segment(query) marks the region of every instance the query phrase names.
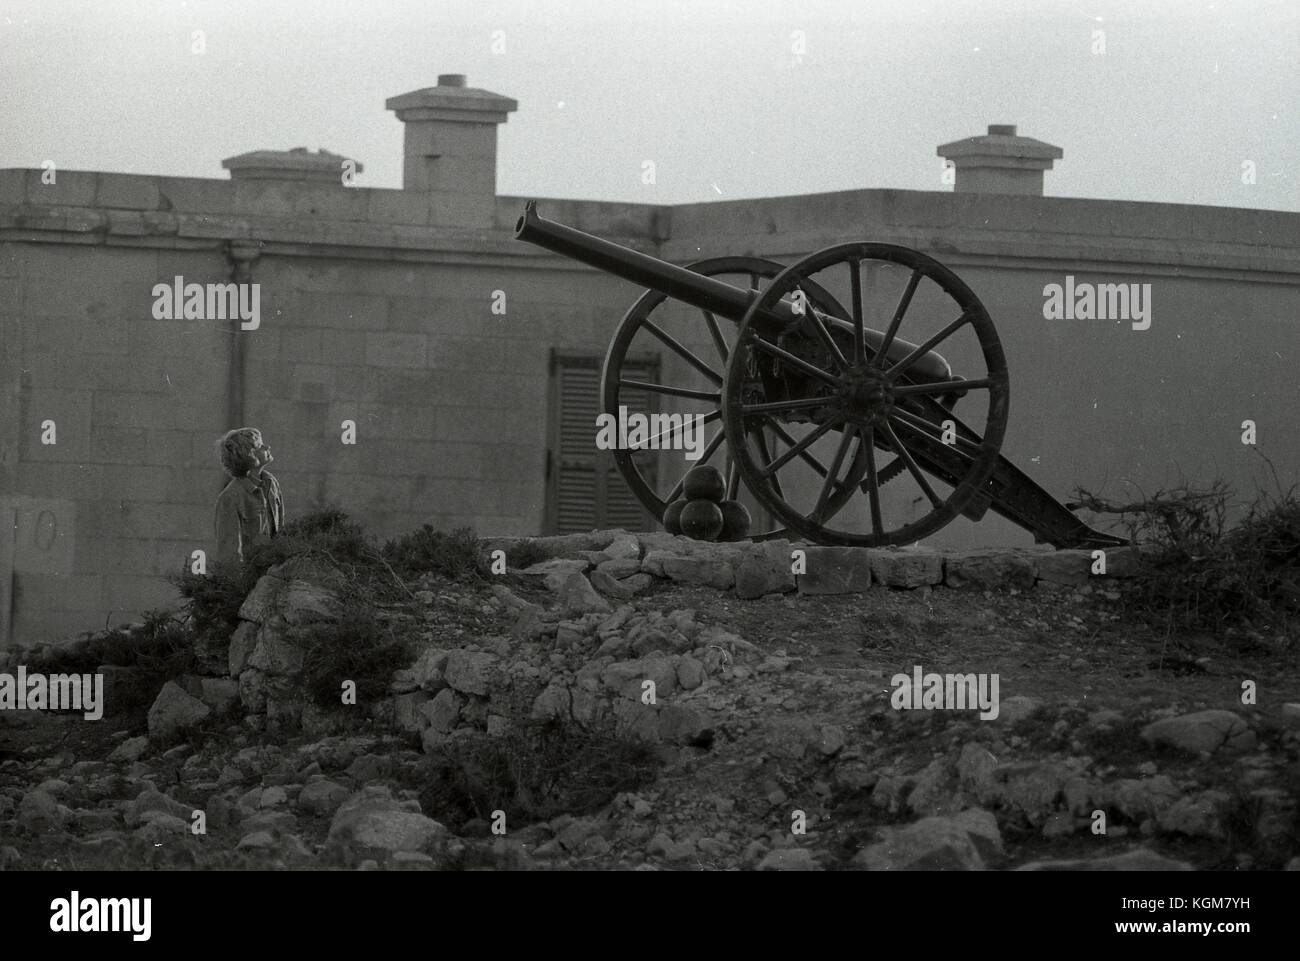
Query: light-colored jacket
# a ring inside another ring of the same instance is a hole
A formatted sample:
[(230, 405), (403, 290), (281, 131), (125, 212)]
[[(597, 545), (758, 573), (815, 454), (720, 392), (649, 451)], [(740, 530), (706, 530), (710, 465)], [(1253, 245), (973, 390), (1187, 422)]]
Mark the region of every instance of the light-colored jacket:
[(274, 537), (283, 527), (283, 504), (280, 487), (275, 477), (264, 469), (259, 482), (247, 477), (232, 478), (217, 498), (214, 516), (216, 543), (216, 560), (228, 563), (242, 562), (245, 550), (257, 541)]

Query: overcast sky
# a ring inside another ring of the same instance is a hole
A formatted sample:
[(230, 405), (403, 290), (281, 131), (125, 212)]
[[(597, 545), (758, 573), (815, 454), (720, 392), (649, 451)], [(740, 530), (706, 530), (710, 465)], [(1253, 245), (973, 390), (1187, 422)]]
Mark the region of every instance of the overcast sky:
[[(1300, 210), (1300, 25), (1297, 0), (916, 0), (187, 0), (0, 0), (0, 167), (36, 167), (51, 159), (59, 168), (224, 178), (221, 159), (253, 149), (326, 148), (364, 163), (357, 186), (400, 187), (402, 126), (383, 106), (385, 98), (435, 83), (439, 73), (466, 73), (470, 84), (516, 99), (520, 106), (501, 129), (497, 184), (501, 194), (673, 203), (863, 188), (944, 189), (936, 146), (1006, 122), (1065, 151), (1045, 180), (1048, 195)], [(655, 161), (656, 183), (641, 183), (645, 160)], [(1254, 164), (1255, 183), (1242, 183), (1245, 162)], [(194, 31), (203, 31), (204, 52), (193, 53)]]

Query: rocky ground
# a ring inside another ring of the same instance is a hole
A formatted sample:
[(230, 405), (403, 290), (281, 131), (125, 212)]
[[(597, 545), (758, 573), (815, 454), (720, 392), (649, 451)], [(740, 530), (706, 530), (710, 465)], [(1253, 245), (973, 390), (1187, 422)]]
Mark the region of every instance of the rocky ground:
[[(245, 620), (215, 669), (169, 682), (146, 712), (112, 712), (99, 722), (47, 712), (0, 712), (0, 866), (61, 869), (148, 867), (761, 870), (926, 869), (1300, 869), (1300, 686), (1293, 649), (1201, 636), (1165, 637), (1120, 615), (1121, 582), (1039, 554), (940, 558), (921, 552), (809, 553), (807, 575), (791, 575), (788, 543), (722, 550), (668, 537), (614, 533), (555, 542), (560, 560), (470, 585), (427, 580), (384, 617), (416, 640), (417, 656), (381, 697), (348, 710), (324, 711), (302, 698), (296, 625), (334, 616), (344, 585), (320, 565), (289, 565), (263, 578), (240, 611)], [(900, 710), (891, 705), (891, 677), (920, 665), (925, 672), (998, 674), (1001, 709), (991, 721), (972, 710)], [(519, 754), (538, 743), (511, 739), (550, 716), (591, 737), (539, 760)], [(513, 784), (516, 795), (491, 808), (491, 786)], [(503, 757), (513, 782), (490, 768)]]

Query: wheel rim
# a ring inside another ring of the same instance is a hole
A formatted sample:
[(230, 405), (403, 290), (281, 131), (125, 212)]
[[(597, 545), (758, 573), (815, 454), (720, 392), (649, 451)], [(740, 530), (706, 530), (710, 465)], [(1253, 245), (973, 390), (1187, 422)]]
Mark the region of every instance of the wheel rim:
[[(765, 288), (743, 317), (723, 386), (723, 421), (741, 477), (755, 499), (789, 529), (817, 543), (859, 546), (910, 544), (940, 529), (973, 503), (996, 466), (1007, 419), (1009, 386), (1005, 356), (992, 321), (974, 293), (949, 269), (921, 252), (891, 244), (855, 243), (826, 248), (786, 268)], [(771, 461), (751, 440), (747, 426), (756, 407), (769, 416), (803, 416), (838, 440), (829, 478), (823, 478), (811, 511), (797, 507), (769, 482)], [(771, 346), (772, 309), (833, 267), (847, 273), (852, 311), (838, 317), (849, 324), (836, 326), (814, 308), (803, 323), (819, 341), (831, 341), (816, 372), (797, 354), (776, 355)], [(955, 389), (953, 379), (918, 376), (926, 351), (935, 350), (968, 326), (974, 332), (986, 373), (960, 384), (960, 393), (988, 393), (983, 434), (965, 428), (939, 398)], [(931, 511), (918, 519), (894, 528), (887, 524), (880, 505), (881, 470), (877, 462), (882, 450), (891, 450), (928, 501)], [(907, 268), (907, 281), (883, 332), (871, 330), (863, 300), (862, 266), (870, 262)], [(956, 306), (955, 319), (917, 345), (919, 353), (902, 347), (908, 311), (922, 285), (933, 286)], [(802, 370), (810, 387), (805, 397), (787, 396), (775, 402), (757, 396), (747, 372), (752, 355), (766, 356), (792, 371)], [(868, 532), (833, 526), (845, 498), (837, 506), (832, 494), (842, 489), (866, 498), (870, 511)], [(951, 418), (957, 426), (954, 443), (940, 445), (941, 423)], [(840, 470), (855, 450), (866, 462), (865, 471)], [(933, 488), (936, 477), (953, 489), (945, 499)]]
[[(702, 357), (657, 325), (652, 314), (669, 299), (660, 291), (648, 290), (628, 309), (610, 343), (602, 368), (600, 391), (602, 411), (617, 417), (620, 405), (627, 404), (628, 389), (645, 390), (647, 382), (631, 381), (623, 374), (636, 360), (628, 358), (640, 335), (643, 347), (646, 343), (666, 347), (708, 381), (700, 366), (713, 370), (718, 385), (712, 401), (696, 396), (675, 395), (696, 405), (704, 415), (708, 438), (704, 456), (689, 466), (721, 462), (728, 499), (736, 499), (743, 478), (730, 450), (721, 405), (727, 360), (736, 342), (735, 324), (702, 310), (713, 352)], [(616, 469), (640, 503), (660, 523), (666, 506), (680, 496), (685, 470), (680, 476), (651, 482), (640, 462), (645, 455), (654, 456), (657, 452), (617, 448), (611, 451)], [(740, 256), (711, 258), (688, 264), (687, 268), (709, 276), (733, 274), (759, 291), (786, 267), (781, 263), (761, 258)], [(844, 307), (816, 284), (809, 284), (806, 293), (817, 309), (836, 316), (844, 314)], [(783, 526), (752, 532), (751, 540), (771, 539), (787, 532)], [(694, 387), (659, 383), (668, 397), (673, 390), (699, 390)], [(779, 437), (763, 438), (759, 446), (774, 444)], [(865, 464), (865, 451), (858, 458), (861, 467)], [(851, 496), (847, 491), (836, 503)], [(666, 335), (660, 338), (655, 329)]]

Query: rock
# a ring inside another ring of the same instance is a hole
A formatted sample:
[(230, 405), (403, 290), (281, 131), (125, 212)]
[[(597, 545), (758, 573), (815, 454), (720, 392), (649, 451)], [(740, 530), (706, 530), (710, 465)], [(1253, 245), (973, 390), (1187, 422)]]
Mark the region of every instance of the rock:
[(141, 838), (150, 843), (158, 844), (182, 839), (189, 834), (190, 822), (179, 817), (165, 814), (159, 814), (147, 821), (135, 832), (135, 836)]
[(147, 736), (138, 736), (124, 741), (120, 744), (108, 755), (107, 760), (113, 762), (131, 763), (140, 759), (147, 751), (149, 747), (149, 740)]
[(596, 572), (616, 580), (629, 577), (640, 572), (641, 568), (641, 561), (634, 556), (601, 562), (596, 568)]
[(947, 758), (937, 758), (918, 774), (915, 783), (907, 797), (908, 809), (920, 816), (948, 815), (957, 813), (962, 808), (962, 798), (958, 790), (958, 778), (953, 764)]
[(432, 692), (446, 687), (445, 670), (451, 651), (435, 648), (429, 648), (422, 651), (408, 670), (410, 678), (417, 688)]
[(698, 741), (709, 729), (709, 718), (703, 711), (693, 706), (669, 703), (662, 705), (658, 719), (658, 737), (663, 743), (678, 744), (688, 744)]
[(262, 671), (267, 674), (292, 676), (301, 673), (304, 661), (304, 651), (298, 644), (288, 638), (287, 623), (278, 617), (272, 617), (263, 623), (257, 635), (257, 642), (247, 662), (248, 666)]
[(390, 851), (415, 851), (446, 837), (448, 832), (442, 824), (418, 813), (399, 811), (384, 811), (364, 814), (355, 820), (350, 829), (351, 840), (360, 846)]
[(1160, 775), (1152, 778), (1134, 779), (1123, 779), (1102, 785), (1097, 799), (1099, 806), (1116, 809), (1128, 820), (1137, 821), (1160, 816), (1181, 797), (1181, 792), (1168, 776)]
[(322, 780), (306, 784), (302, 789), (296, 801), (299, 809), (309, 814), (321, 817), (332, 817), (349, 796), (349, 790), (342, 785), (329, 780)]
[(1025, 590), (1034, 587), (1035, 571), (1033, 562), (1026, 556), (1008, 551), (973, 551), (948, 554), (945, 560), (945, 582), (948, 587), (956, 589), (966, 588), (984, 590), (1016, 589)]
[(880, 833), (883, 840), (864, 849), (853, 857), (853, 864), (868, 870), (984, 870), (988, 860), (1002, 852), (1001, 838), (993, 815), (981, 809), (971, 809), (956, 815), (928, 817), (906, 826), (883, 828)]
[(567, 576), (559, 588), (558, 601), (565, 616), (576, 617), (591, 613), (609, 613), (612, 609), (608, 601), (601, 597), (583, 574), (575, 572)]
[(796, 579), (792, 571), (791, 545), (787, 539), (777, 539), (750, 546), (743, 550), (738, 563), (734, 564), (734, 575), (736, 594), (743, 599), (752, 599), (779, 592), (783, 593), (795, 589)]
[(1196, 869), (1188, 863), (1169, 859), (1147, 849), (1137, 849), (1123, 854), (1091, 859), (1034, 861), (1017, 867), (1016, 871), (1190, 871)]
[(583, 574), (590, 566), (587, 560), (570, 558), (553, 558), (533, 565), (519, 572), (526, 576), (543, 578), (546, 586), (552, 590), (559, 590), (567, 578), (574, 573)]
[(692, 656), (685, 656), (678, 662), (676, 670), (678, 682), (683, 690), (689, 691), (698, 688), (706, 680), (706, 672), (702, 662)]
[(765, 855), (757, 865), (757, 871), (813, 871), (822, 869), (814, 859), (811, 851), (804, 848), (784, 848), (771, 851)]
[(1032, 554), (1038, 580), (1046, 583), (1072, 586), (1086, 583), (1091, 575), (1092, 560), (1091, 551), (1066, 549)]
[(393, 759), (386, 755), (380, 755), (367, 753), (356, 758), (348, 767), (346, 773), (358, 785), (386, 778), (392, 775), (394, 764)]
[(262, 830), (250, 833), (243, 836), (236, 846), (236, 850), (262, 850), (274, 848), (276, 844), (273, 834), (269, 831)]
[(232, 633), (228, 653), (228, 672), (231, 677), (237, 677), (246, 669), (248, 660), (256, 645), (260, 624), (250, 621), (242, 621), (237, 629)]
[(1221, 820), (1221, 813), (1227, 810), (1231, 800), (1227, 793), (1215, 790), (1208, 790), (1196, 796), (1181, 797), (1158, 815), (1158, 825), (1161, 831), (1168, 833), (1178, 833), (1193, 837), (1205, 837), (1220, 841), (1227, 836)]
[(690, 585), (706, 586), (721, 590), (729, 590), (735, 584), (735, 570), (731, 562), (726, 557), (701, 554), (693, 556), (669, 556), (663, 559), (663, 573), (675, 582)]
[(830, 595), (867, 592), (872, 584), (872, 552), (863, 548), (847, 547), (825, 547), (811, 546), (803, 549), (806, 554), (806, 573), (798, 576), (798, 589), (801, 594), (812, 595)]
[(1142, 730), (1141, 738), (1154, 746), (1164, 746), (1192, 754), (1221, 751), (1228, 754), (1238, 754), (1253, 750), (1257, 743), (1256, 736), (1243, 719), (1231, 711), (1221, 710), (1209, 710), (1155, 721)]
[(645, 680), (654, 680), (656, 697), (660, 699), (670, 696), (677, 690), (677, 670), (671, 657), (655, 654), (635, 660), (615, 662), (607, 666), (601, 673), (600, 684), (607, 689), (615, 691), (627, 698), (640, 699), (643, 689), (642, 685)]
[(265, 676), (261, 671), (249, 667), (239, 676), (240, 692), (240, 697), (245, 711), (250, 714), (259, 714), (265, 712), (268, 699), (268, 691)]
[(610, 575), (598, 570), (590, 574), (590, 584), (600, 594), (617, 599), (624, 600), (631, 598), (636, 592), (630, 587), (623, 584)]
[(1009, 726), (1031, 717), (1042, 708), (1043, 702), (1037, 698), (1021, 695), (999, 700), (998, 720)]
[(912, 588), (924, 586), (934, 586), (943, 582), (943, 560), (941, 555), (929, 550), (917, 548), (873, 550), (871, 557), (871, 571), (874, 580), (890, 587)]
[(64, 811), (52, 795), (42, 790), (31, 790), (24, 793), (18, 805), (16, 820), (19, 826), (33, 833), (43, 834), (59, 830), (65, 822)]
[(821, 725), (820, 732), (820, 738), (818, 746), (820, 753), (824, 756), (829, 757), (839, 752), (844, 746), (846, 742), (846, 735), (844, 729), (839, 725)]
[(227, 713), (238, 703), (240, 698), (239, 683), (237, 678), (211, 678), (205, 677), (200, 679), (200, 699), (219, 715)]
[(654, 579), (650, 574), (640, 573), (621, 579), (619, 583), (629, 589), (634, 595), (642, 593), (648, 589), (654, 583)]
[(193, 697), (173, 681), (168, 681), (163, 687), (148, 713), (147, 722), (150, 738), (166, 740), (178, 735), (194, 725), (207, 719), (212, 710), (199, 699)]
[(267, 574), (259, 578), (254, 587), (245, 598), (237, 614), (242, 620), (261, 624), (276, 612), (280, 593), (285, 589), (285, 582), (279, 578)]
[(439, 734), (449, 733), (456, 725), (460, 713), (462, 700), (451, 688), (445, 688), (420, 707), (428, 728)]
[(495, 655), (485, 652), (476, 652), (456, 650), (448, 656), (443, 677), (452, 689), (465, 693), (486, 696), (498, 660)]
[(408, 733), (421, 734), (429, 724), (422, 710), (423, 705), (430, 700), (428, 693), (421, 691), (413, 691), (408, 693), (400, 694), (392, 699), (394, 723), (398, 729)]
[(153, 785), (144, 789), (136, 798), (126, 804), (123, 814), (127, 827), (135, 827), (156, 816), (165, 815), (188, 821), (193, 813), (192, 808), (160, 792)]

